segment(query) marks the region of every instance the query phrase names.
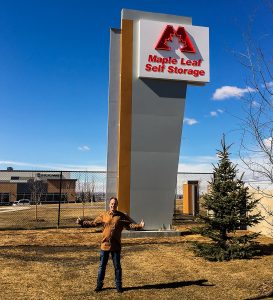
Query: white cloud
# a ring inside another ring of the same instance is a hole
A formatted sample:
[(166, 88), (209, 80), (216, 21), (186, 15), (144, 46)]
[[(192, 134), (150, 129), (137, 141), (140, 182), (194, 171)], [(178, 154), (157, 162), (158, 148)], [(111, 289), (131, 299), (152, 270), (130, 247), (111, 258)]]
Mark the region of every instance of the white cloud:
[(85, 145), (84, 146), (80, 146), (79, 145), (78, 150), (83, 151), (90, 151), (90, 147)]
[(53, 170), (72, 171), (106, 171), (106, 166), (98, 165), (82, 165), (62, 164), (55, 164), (49, 163), (41, 164), (37, 164), (25, 162), (11, 161), (0, 161), (0, 169), (4, 169), (9, 166), (14, 167), (19, 167), (21, 171), (22, 170), (30, 170), (28, 169), (35, 170)]
[(210, 114), (211, 117), (216, 117), (220, 114), (223, 114), (225, 112), (221, 109), (217, 109), (216, 111), (211, 111)]
[(268, 138), (263, 140), (264, 145), (268, 148), (271, 148), (273, 144), (273, 138), (271, 137)]
[(178, 172), (192, 172), (209, 173), (213, 171), (213, 168), (212, 163), (216, 163), (218, 160), (217, 156), (202, 155), (200, 156), (180, 156), (180, 160), (178, 168)]
[(195, 119), (191, 118), (184, 118), (183, 123), (184, 123), (191, 126), (192, 125), (194, 125), (198, 123), (199, 122)]
[(245, 95), (244, 94), (252, 92), (255, 92), (255, 89), (248, 87), (244, 88), (240, 88), (233, 86), (223, 86), (223, 87), (216, 89), (212, 97), (213, 100), (223, 100), (229, 98), (240, 98)]
[[(213, 167), (212, 162), (216, 167), (219, 160), (219, 158), (211, 156), (180, 156), (180, 162), (178, 168), (178, 172), (189, 173), (213, 173)], [(247, 186), (254, 188), (258, 186), (263, 189), (272, 191), (273, 185), (268, 182), (270, 181), (261, 178), (260, 173), (258, 177), (257, 177), (248, 169), (242, 161), (238, 158), (230, 157), (231, 162), (236, 165), (236, 169), (238, 170), (237, 177), (238, 179), (243, 173), (243, 179)], [(210, 179), (209, 180), (210, 175), (196, 174), (193, 175), (189, 174), (183, 174), (180, 183), (178, 178), (178, 186), (183, 184), (186, 181), (192, 178), (191, 176), (194, 176), (194, 180), (199, 180), (200, 186), (200, 193), (207, 192), (207, 183)], [(259, 162), (263, 162), (260, 159)]]
[(212, 156), (208, 155), (194, 156), (186, 156), (182, 155), (181, 157), (180, 155), (180, 161), (186, 161), (188, 163), (201, 163), (199, 164), (206, 163), (213, 163), (218, 160), (218, 157), (216, 155)]
[(273, 88), (273, 81), (265, 83), (266, 84), (262, 86), (264, 87), (267, 87), (269, 89)]
[(252, 101), (251, 104), (253, 107), (260, 107), (260, 104), (258, 102), (254, 101)]
[(179, 163), (178, 170), (178, 172), (203, 173), (212, 173), (213, 169), (213, 168), (212, 164), (206, 163), (201, 163), (197, 164), (191, 163)]
[(217, 163), (218, 159), (217, 155), (213, 156), (205, 155), (204, 156), (200, 155), (202, 156), (180, 156), (178, 170), (180, 172), (212, 172), (213, 168), (212, 164), (213, 164)]
[[(219, 160), (219, 158), (211, 156), (197, 156), (195, 157), (185, 156), (180, 157), (180, 162), (178, 168), (178, 172), (188, 173), (213, 173), (213, 163), (216, 167)], [(250, 170), (246, 168), (245, 164), (238, 158), (230, 158), (232, 163), (236, 165), (236, 169), (238, 170), (237, 177), (241, 176), (244, 173), (243, 179), (247, 186), (255, 187), (259, 186), (266, 189), (268, 188), (268, 182), (260, 178), (255, 178), (254, 174)], [(206, 175), (199, 174), (200, 179), (198, 179), (198, 174), (194, 175), (197, 179), (196, 180), (200, 180), (201, 185), (200, 186), (200, 192), (206, 192), (207, 185), (205, 181)], [(184, 175), (185, 178), (190, 175)], [(272, 191), (272, 184), (271, 189)]]

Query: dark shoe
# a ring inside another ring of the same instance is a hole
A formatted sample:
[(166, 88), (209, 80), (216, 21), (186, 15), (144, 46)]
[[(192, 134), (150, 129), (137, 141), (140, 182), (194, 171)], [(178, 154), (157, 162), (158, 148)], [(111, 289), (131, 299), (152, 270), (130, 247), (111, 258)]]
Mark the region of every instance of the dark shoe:
[(97, 292), (98, 292), (102, 291), (102, 287), (98, 286), (97, 286), (94, 291)]
[(123, 293), (123, 288), (122, 287), (118, 287), (117, 290), (118, 293)]

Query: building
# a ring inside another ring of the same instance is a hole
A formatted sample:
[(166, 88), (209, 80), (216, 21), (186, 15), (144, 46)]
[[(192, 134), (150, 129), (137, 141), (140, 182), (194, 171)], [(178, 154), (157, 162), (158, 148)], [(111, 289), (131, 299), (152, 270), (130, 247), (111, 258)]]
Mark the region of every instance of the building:
[(72, 202), (76, 201), (76, 183), (77, 179), (70, 179), (70, 172), (38, 171), (15, 171), (11, 168), (7, 168), (9, 169), (0, 171), (0, 204), (9, 204), (21, 199), (29, 199), (33, 203), (53, 203), (59, 202), (61, 194), (61, 202)]

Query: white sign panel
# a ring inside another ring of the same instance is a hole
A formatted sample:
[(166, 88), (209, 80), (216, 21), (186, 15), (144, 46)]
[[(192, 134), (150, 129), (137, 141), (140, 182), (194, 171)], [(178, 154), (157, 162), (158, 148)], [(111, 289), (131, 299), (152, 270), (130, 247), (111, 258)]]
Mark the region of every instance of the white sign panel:
[(179, 24), (161, 22), (148, 20), (139, 20), (138, 60), (138, 77), (151, 78), (156, 78), (172, 80), (181, 80), (190, 82), (203, 83), (209, 82), (210, 77), (209, 70), (209, 28), (205, 27), (194, 26)]

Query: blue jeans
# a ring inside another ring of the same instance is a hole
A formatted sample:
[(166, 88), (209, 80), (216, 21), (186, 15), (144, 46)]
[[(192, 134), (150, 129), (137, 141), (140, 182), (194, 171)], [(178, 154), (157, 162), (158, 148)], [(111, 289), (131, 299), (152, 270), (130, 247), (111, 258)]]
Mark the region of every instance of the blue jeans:
[(122, 286), (122, 271), (120, 261), (120, 251), (105, 251), (101, 250), (100, 253), (100, 263), (98, 271), (97, 286), (101, 288), (102, 288), (105, 275), (106, 268), (108, 261), (110, 253), (111, 253), (113, 263), (115, 270), (115, 280), (116, 288), (121, 288)]

